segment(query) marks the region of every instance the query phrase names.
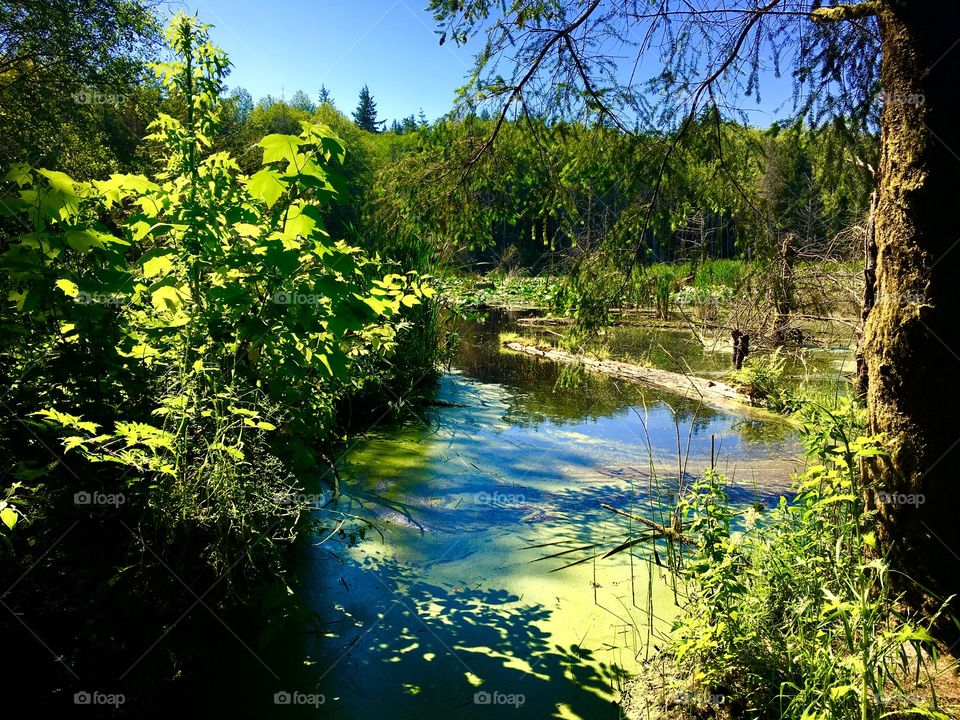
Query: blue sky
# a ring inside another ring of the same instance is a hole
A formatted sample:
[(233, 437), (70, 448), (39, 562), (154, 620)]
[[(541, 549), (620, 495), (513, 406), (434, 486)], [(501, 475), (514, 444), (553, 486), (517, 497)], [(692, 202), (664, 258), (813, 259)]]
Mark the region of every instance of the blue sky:
[(392, 119), (424, 111), (431, 120), (451, 109), (455, 91), (469, 73), (477, 41), (465, 47), (440, 46), (429, 14), (423, 10), (424, 0), (189, 0), (179, 6), (216, 26), (212, 33), (213, 41), (227, 51), (234, 66), (227, 84), (247, 88), (256, 100), (267, 94), (289, 96), (300, 88), (316, 100), (321, 83), (326, 85), (339, 109), (349, 112), (356, 107), (359, 89), (368, 84), (382, 118)]
[[(469, 73), (475, 52), (480, 48), (480, 37), (459, 49), (452, 42), (440, 47), (431, 16), (423, 8), (427, 0), (189, 0), (172, 6), (182, 8), (215, 25), (211, 38), (228, 53), (234, 66), (227, 83), (232, 87), (245, 87), (256, 100), (267, 94), (289, 97), (297, 90), (305, 90), (315, 101), (321, 84), (325, 84), (338, 107), (349, 114), (356, 107), (359, 90), (366, 83), (377, 102), (379, 118), (391, 120), (424, 111), (430, 121), (446, 113), (453, 104), (455, 89), (462, 84)], [(777, 80), (768, 74), (762, 80), (763, 103), (758, 110), (754, 100), (746, 97), (739, 105), (750, 109), (752, 123), (767, 126), (790, 93), (789, 80)]]

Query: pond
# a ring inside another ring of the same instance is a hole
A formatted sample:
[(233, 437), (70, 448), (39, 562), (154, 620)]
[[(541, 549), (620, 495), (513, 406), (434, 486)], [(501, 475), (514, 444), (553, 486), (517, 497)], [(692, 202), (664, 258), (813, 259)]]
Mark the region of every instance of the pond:
[[(343, 495), (336, 510), (346, 516), (345, 529), (365, 527), (364, 540), (354, 543), (317, 536), (304, 553), (302, 574), (309, 603), (319, 614), (317, 631), (292, 640), (270, 687), (281, 692), (323, 695), (323, 705), (287, 709), (308, 717), (341, 718), (499, 717), (616, 718), (618, 677), (645, 657), (652, 636), (667, 627), (673, 603), (670, 587), (645, 546), (604, 559), (603, 555), (630, 536), (630, 520), (603, 509), (600, 503), (655, 518), (661, 501), (674, 497), (678, 487), (714, 462), (732, 481), (730, 491), (735, 501), (773, 504), (786, 489), (800, 453), (792, 430), (779, 424), (747, 421), (688, 400), (591, 374), (579, 375), (540, 360), (499, 351), (499, 334), (516, 328), (517, 313), (499, 311), (463, 324), (458, 354), (436, 389), (439, 407), (429, 408), (418, 422), (396, 427), (374, 425), (349, 448), (342, 465)], [(668, 332), (656, 340), (674, 354), (685, 351)]]

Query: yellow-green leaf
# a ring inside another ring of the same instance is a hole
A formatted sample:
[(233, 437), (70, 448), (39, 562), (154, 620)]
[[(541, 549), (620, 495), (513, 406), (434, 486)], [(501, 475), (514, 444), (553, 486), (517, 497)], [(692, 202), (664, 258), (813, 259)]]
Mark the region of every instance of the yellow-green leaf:
[(12, 530), (18, 519), (16, 511), (9, 507), (0, 508), (0, 519), (7, 527), (7, 528)]
[(173, 263), (169, 255), (159, 255), (150, 258), (143, 263), (143, 274), (147, 277), (152, 277), (166, 272), (173, 267)]
[(157, 310), (178, 310), (182, 307), (184, 297), (180, 290), (174, 286), (170, 285), (166, 285), (158, 288), (151, 293), (151, 299), (152, 303)]
[(55, 283), (57, 287), (63, 291), (68, 297), (75, 298), (79, 293), (79, 288), (75, 283), (67, 279), (58, 279)]
[(287, 188), (287, 184), (280, 178), (276, 172), (268, 168), (264, 168), (253, 175), (247, 180), (247, 189), (253, 196), (264, 201), (268, 207), (272, 207)]

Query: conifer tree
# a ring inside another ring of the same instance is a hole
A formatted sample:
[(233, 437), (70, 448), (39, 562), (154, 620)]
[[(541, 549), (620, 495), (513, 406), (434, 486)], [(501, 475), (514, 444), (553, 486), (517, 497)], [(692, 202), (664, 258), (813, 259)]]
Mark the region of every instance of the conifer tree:
[(377, 119), (376, 104), (368, 88), (365, 84), (360, 92), (358, 105), (353, 114), (354, 121), (359, 127), (372, 133), (380, 133), (385, 122)]

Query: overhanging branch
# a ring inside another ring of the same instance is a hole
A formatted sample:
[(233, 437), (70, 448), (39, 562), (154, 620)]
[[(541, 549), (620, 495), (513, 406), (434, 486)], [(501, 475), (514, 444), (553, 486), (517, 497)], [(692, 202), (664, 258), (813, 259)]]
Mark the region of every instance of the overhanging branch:
[(879, 3), (875, 0), (864, 0), (866, 1), (854, 4), (818, 8), (810, 13), (810, 18), (815, 22), (839, 22), (860, 19), (877, 15), (879, 10)]

